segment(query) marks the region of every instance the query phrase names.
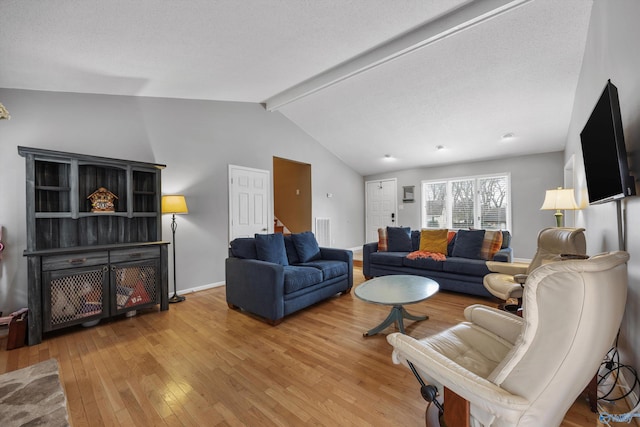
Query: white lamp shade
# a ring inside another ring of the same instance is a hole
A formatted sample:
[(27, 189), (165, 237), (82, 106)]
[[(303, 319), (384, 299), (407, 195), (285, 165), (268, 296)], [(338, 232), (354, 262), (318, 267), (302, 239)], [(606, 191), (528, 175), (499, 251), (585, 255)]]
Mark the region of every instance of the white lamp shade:
[(162, 197), (161, 208), (163, 214), (188, 214), (188, 209), (184, 195), (166, 195)]
[(547, 190), (541, 210), (574, 210), (579, 209), (574, 197), (574, 189), (567, 189), (557, 188), (559, 189)]

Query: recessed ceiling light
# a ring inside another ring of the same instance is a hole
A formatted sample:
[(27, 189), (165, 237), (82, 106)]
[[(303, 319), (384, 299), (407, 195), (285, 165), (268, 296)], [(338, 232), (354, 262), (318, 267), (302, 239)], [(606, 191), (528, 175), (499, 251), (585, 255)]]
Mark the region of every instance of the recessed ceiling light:
[(395, 161), (396, 159), (390, 154), (385, 154), (383, 160), (386, 161)]

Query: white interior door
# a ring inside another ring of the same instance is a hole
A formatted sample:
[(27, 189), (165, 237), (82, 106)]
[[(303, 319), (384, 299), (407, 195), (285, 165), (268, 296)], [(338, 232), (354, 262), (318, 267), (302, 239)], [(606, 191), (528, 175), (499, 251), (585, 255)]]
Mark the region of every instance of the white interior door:
[(232, 165), (229, 165), (229, 217), (230, 221), (229, 230), (229, 241), (239, 237), (253, 237), (256, 233), (265, 234), (273, 231), (273, 224), (271, 210), (270, 171)]
[(369, 181), (365, 183), (366, 189), (366, 242), (374, 242), (378, 240), (378, 228), (382, 228), (388, 226), (396, 226), (397, 222), (397, 181), (394, 177), (393, 179), (374, 181)]

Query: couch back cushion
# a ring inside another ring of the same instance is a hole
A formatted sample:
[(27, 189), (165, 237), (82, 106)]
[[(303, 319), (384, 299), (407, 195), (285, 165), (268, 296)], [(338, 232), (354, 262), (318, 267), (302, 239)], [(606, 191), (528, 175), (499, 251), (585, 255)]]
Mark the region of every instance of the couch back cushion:
[(300, 262), (304, 263), (319, 259), (321, 258), (320, 249), (314, 234), (310, 231), (307, 231), (302, 233), (292, 234), (292, 239), (296, 249)]
[(486, 230), (484, 236), (482, 246), (480, 252), (480, 258), (484, 260), (492, 260), (494, 256), (501, 248), (503, 240), (503, 235), (502, 231), (492, 231)]
[(254, 238), (237, 238), (230, 242), (230, 253), (233, 257), (245, 259), (258, 259), (256, 249), (256, 244)]
[(457, 231), (455, 242), (451, 256), (474, 259), (480, 259), (480, 253), (484, 239), (485, 230), (461, 230), (463, 229)]
[(274, 234), (255, 234), (255, 243), (257, 255), (257, 259), (286, 266), (289, 265), (286, 252), (283, 235), (279, 232)]
[(412, 252), (411, 232), (410, 227), (387, 227), (387, 250), (390, 252)]
[(289, 265), (294, 265), (300, 263), (300, 259), (299, 259), (297, 251), (291, 235), (285, 235), (284, 238), (285, 248), (288, 260)]
[(423, 229), (420, 233), (420, 245), (419, 250), (422, 251), (438, 253), (448, 255), (448, 235), (449, 233), (447, 229)]

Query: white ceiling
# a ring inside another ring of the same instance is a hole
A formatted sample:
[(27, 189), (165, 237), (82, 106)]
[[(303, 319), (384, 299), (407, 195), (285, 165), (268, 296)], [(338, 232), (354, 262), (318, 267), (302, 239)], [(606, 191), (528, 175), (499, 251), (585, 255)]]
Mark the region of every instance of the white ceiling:
[[(587, 0), (213, 0), (48, 0), (1, 0), (0, 5), (0, 87), (55, 91), (252, 102), (263, 103), (268, 110), (281, 112), (362, 175), (424, 166), (563, 150), (584, 50), (592, 2)], [(515, 135), (507, 142), (500, 137), (509, 132)]]

